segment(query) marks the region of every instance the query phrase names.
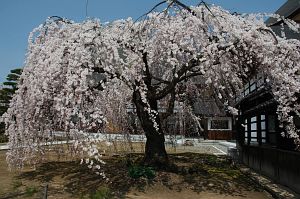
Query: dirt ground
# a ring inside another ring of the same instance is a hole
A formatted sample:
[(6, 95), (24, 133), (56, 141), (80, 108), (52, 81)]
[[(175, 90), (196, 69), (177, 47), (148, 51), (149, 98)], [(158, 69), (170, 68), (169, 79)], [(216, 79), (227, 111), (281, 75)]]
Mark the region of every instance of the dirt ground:
[(149, 179), (145, 176), (139, 177), (132, 176), (129, 172), (131, 168), (140, 168), (139, 163), (143, 154), (132, 154), (124, 156), (117, 155), (105, 157), (106, 164), (102, 166), (108, 180), (102, 179), (84, 165), (80, 165), (78, 161), (49, 161), (38, 166), (35, 170), (31, 169), (26, 169), (21, 172), (8, 172), (5, 160), (5, 151), (0, 151), (0, 198), (42, 198), (47, 184), (48, 186), (48, 199), (71, 198), (91, 198), (96, 199), (113, 198), (136, 199), (163, 199), (167, 198), (180, 199), (193, 199), (197, 198), (214, 199), (267, 199), (271, 197), (260, 187), (245, 176), (236, 168), (231, 165), (230, 161), (224, 157), (218, 157), (213, 155), (190, 153), (171, 154), (170, 159), (173, 164), (170, 168), (160, 169), (149, 168), (155, 175)]

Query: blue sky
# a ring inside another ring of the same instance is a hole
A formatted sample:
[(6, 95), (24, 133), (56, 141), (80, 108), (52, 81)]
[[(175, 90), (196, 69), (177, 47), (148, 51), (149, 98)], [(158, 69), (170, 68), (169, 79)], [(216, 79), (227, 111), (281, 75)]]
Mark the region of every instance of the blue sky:
[[(27, 38), (32, 29), (43, 23), (48, 16), (61, 16), (79, 22), (86, 18), (86, 0), (0, 0), (0, 83), (4, 81), (6, 76), (10, 70), (18, 67), (22, 67), (25, 59), (27, 44)], [(111, 21), (116, 19), (132, 17), (134, 20), (149, 10), (162, 0), (88, 0), (88, 17), (98, 17), (102, 22)], [(262, 12), (273, 13), (287, 0), (206, 0), (205, 2), (218, 5), (233, 12), (243, 13)], [(201, 1), (199, 0), (182, 0), (180, 1), (188, 5), (195, 5)]]

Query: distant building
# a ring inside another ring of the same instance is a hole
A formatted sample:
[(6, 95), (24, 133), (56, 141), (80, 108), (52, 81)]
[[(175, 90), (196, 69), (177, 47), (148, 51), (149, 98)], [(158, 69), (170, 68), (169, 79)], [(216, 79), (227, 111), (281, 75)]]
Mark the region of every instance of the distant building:
[(208, 99), (202, 99), (200, 98), (193, 104), (194, 112), (197, 116), (201, 118), (201, 124), (203, 128), (203, 132), (201, 132), (201, 134), (205, 139), (222, 140), (230, 140), (235, 139), (235, 135), (233, 129), (233, 121), (232, 116), (231, 116), (225, 111), (223, 107), (219, 106), (218, 105), (215, 99), (212, 98)]

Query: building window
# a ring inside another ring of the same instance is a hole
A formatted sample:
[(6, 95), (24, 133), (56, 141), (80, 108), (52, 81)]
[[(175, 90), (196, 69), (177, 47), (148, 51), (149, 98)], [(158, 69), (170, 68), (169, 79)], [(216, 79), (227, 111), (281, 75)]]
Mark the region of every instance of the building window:
[(267, 142), (267, 136), (266, 115), (262, 114), (264, 115), (258, 115), (249, 117), (244, 120), (244, 134), (245, 138), (244, 143), (247, 144), (253, 144), (253, 145), (261, 143), (263, 144)]
[(242, 96), (244, 97), (260, 88), (264, 86), (265, 80), (264, 76), (262, 75), (264, 74), (261, 74), (254, 76), (249, 82), (244, 85), (244, 90), (243, 88)]
[(253, 92), (256, 88), (256, 83), (254, 79), (251, 79), (250, 82), (250, 92)]
[(208, 121), (208, 130), (231, 130), (232, 128), (231, 118), (209, 118)]
[(268, 115), (268, 142), (273, 145), (276, 145), (277, 143), (276, 125), (276, 116), (274, 115)]
[(211, 123), (211, 129), (229, 129), (229, 125), (227, 120), (212, 120)]
[(265, 115), (261, 115), (260, 117), (260, 121), (261, 135), (261, 143), (266, 143), (266, 117)]
[(245, 142), (244, 140), (245, 144), (248, 144), (249, 137), (248, 136), (248, 124), (247, 119), (245, 119), (244, 124), (244, 128)]
[(256, 138), (258, 138), (257, 133), (258, 132), (257, 125), (257, 117), (255, 116), (253, 117), (251, 117), (250, 120), (250, 144), (256, 144), (258, 143), (258, 139)]

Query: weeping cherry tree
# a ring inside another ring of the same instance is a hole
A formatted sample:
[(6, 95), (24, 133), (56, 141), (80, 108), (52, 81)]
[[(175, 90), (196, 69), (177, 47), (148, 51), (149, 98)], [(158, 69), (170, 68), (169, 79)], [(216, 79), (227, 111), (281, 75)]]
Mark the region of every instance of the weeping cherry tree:
[[(70, 146), (62, 149), (75, 154), (87, 154), (89, 158), (82, 160), (92, 168), (100, 170), (101, 155), (97, 145), (97, 140), (90, 137), (94, 129), (100, 132), (104, 131), (106, 126), (116, 120), (125, 132), (128, 128), (128, 112), (125, 107), (130, 103), (134, 105), (138, 119), (147, 139), (145, 149), (144, 160), (145, 164), (164, 165), (168, 163), (162, 121), (173, 114), (175, 104), (184, 94), (196, 89), (201, 95), (202, 89), (211, 89), (232, 114), (237, 114), (237, 110), (233, 107), (235, 97), (241, 90), (244, 84), (255, 74), (262, 73), (271, 82), (272, 92), (278, 103), (278, 118), (284, 126), (288, 136), (294, 139), (299, 146), (299, 130), (294, 126), (293, 115), (299, 115), (300, 106), (299, 99), (300, 82), (299, 78), (300, 56), (300, 41), (290, 40), (275, 35), (264, 22), (266, 15), (256, 14), (236, 15), (216, 6), (208, 7), (205, 3), (195, 7), (189, 7), (175, 0), (159, 3), (168, 6), (161, 12), (149, 12), (143, 20), (134, 21), (130, 18), (126, 20), (119, 20), (103, 25), (99, 20), (91, 19), (78, 23), (55, 17), (50, 18), (43, 24), (33, 30), (29, 37), (26, 61), (17, 92), (13, 98), (5, 117), (10, 149), (6, 156), (10, 166), (21, 167), (25, 164), (36, 164), (45, 157), (44, 155), (49, 148), (47, 143), (56, 141), (52, 133), (58, 130), (64, 132), (70, 141)], [(294, 31), (299, 32), (299, 25), (292, 21), (283, 19)], [(158, 106), (162, 101), (167, 109), (164, 114), (159, 113)], [(194, 85), (198, 81), (206, 85), (200, 89)], [(281, 19), (280, 15), (272, 15), (272, 17)]]

